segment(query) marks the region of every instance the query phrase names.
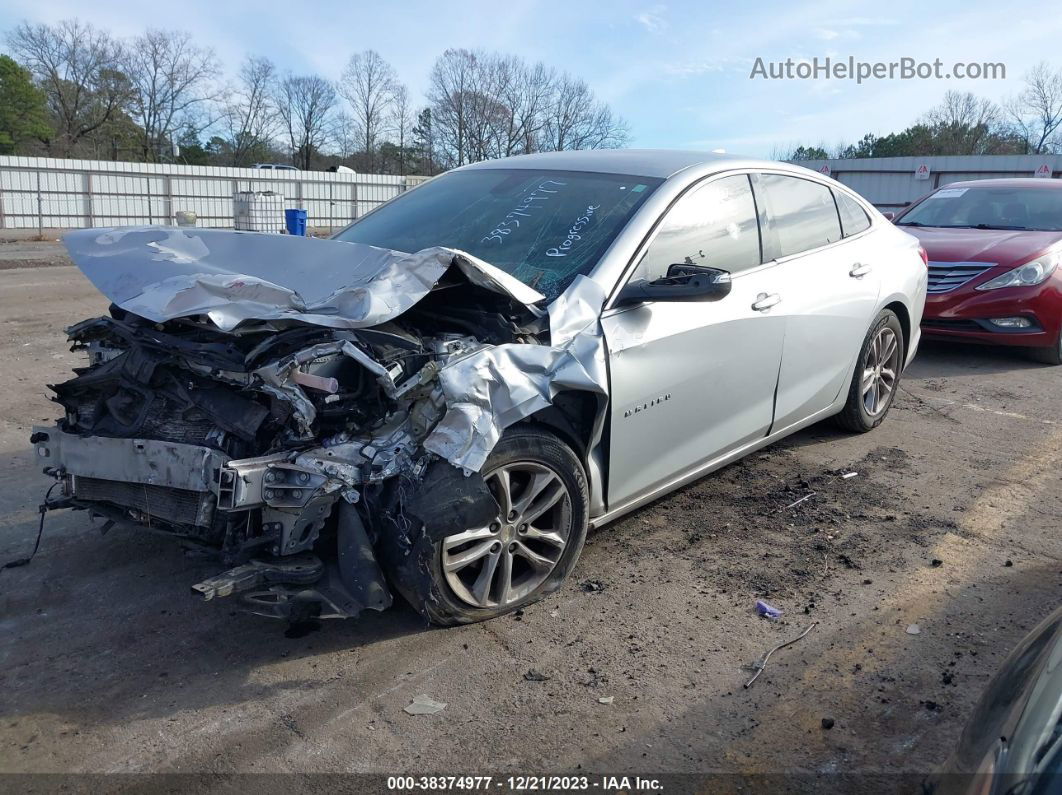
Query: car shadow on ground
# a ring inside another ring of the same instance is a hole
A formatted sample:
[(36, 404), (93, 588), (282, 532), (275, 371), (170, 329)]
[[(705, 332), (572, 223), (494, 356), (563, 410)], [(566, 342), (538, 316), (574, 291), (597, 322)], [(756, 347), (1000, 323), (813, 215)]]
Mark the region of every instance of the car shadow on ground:
[(928, 378), (968, 375), (973, 373), (984, 374), (1039, 369), (1050, 366), (1031, 360), (1025, 348), (971, 344), (922, 339), (915, 359), (904, 372), (907, 378)]
[[(0, 717), (13, 720), (21, 715), (55, 714), (72, 723), (111, 722), (157, 717), (219, 704), (238, 704), (267, 697), (273, 691), (313, 687), (318, 679), (314, 664), (291, 666), (290, 676), (282, 670), (288, 662), (348, 653), (351, 670), (361, 651), (429, 630), (430, 625), (397, 595), (393, 607), (381, 613), (366, 611), (356, 620), (331, 620), (298, 625), (241, 612), (231, 598), (204, 603), (190, 592), (190, 585), (225, 568), (221, 563), (186, 554), (174, 539), (116, 527), (102, 537), (83, 510), (48, 513), (39, 552), (29, 565), (0, 571), (0, 688), (5, 694)], [(36, 502), (44, 481), (3, 466), (0, 473), (14, 489), (3, 495), (2, 507), (7, 518), (0, 547), (0, 564), (27, 555), (37, 531)], [(273, 665), (281, 669), (264, 678), (255, 674)], [(329, 677), (344, 675), (333, 663)]]

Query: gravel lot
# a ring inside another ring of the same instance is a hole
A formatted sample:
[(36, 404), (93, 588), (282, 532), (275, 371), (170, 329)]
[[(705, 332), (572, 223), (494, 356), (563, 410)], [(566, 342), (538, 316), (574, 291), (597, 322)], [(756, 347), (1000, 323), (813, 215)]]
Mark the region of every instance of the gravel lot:
[[(0, 770), (8, 772), (210, 772), (333, 771), (487, 773), (535, 771), (801, 773), (806, 778), (845, 771), (922, 773), (946, 756), (978, 694), (1007, 651), (1058, 600), (1062, 583), (1062, 406), (1058, 399), (1061, 372), (1003, 351), (926, 345), (904, 381), (904, 390), (883, 428), (859, 438), (816, 426), (593, 534), (569, 585), (513, 618), (450, 630), (431, 630), (405, 606), (356, 622), (326, 622), (314, 631), (286, 632), (284, 625), (193, 601), (187, 586), (217, 569), (165, 539), (115, 530), (102, 538), (80, 512), (49, 515), (40, 553), (30, 566), (0, 573)], [(28, 451), (29, 426), (56, 416), (43, 384), (64, 379), (78, 358), (67, 352), (62, 327), (105, 310), (106, 303), (72, 267), (0, 268), (0, 358), (5, 376), (0, 394), (0, 562), (29, 553), (46, 480)], [(752, 689), (742, 689), (754, 659), (818, 621), (804, 641), (777, 653)], [(402, 711), (420, 693), (448, 704), (438, 715), (412, 717)], [(761, 597), (786, 611), (777, 623), (756, 617), (752, 606)]]

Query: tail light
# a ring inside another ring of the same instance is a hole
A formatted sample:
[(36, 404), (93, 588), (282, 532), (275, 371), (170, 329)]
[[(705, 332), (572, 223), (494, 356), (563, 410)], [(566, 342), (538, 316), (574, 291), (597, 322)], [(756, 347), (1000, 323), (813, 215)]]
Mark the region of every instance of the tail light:
[(918, 249), (919, 254), (925, 266), (928, 268), (928, 254), (926, 250), (923, 246), (919, 246)]

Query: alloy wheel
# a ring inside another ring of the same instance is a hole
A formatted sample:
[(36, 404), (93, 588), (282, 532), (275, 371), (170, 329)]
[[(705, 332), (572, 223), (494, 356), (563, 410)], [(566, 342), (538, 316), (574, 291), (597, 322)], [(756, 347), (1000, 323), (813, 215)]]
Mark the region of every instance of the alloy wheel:
[(896, 383), (899, 366), (900, 349), (897, 335), (890, 327), (884, 326), (877, 333), (868, 347), (862, 370), (861, 391), (864, 408), (869, 416), (875, 417), (884, 412), (889, 405)]
[(572, 499), (567, 487), (557, 472), (538, 462), (522, 461), (504, 465), (485, 474), (485, 480), (497, 503), (498, 511), (493, 521), (484, 527), (472, 528), (444, 538), (442, 545), (442, 568), (446, 582), (455, 595), (465, 603), (482, 608), (501, 607), (521, 601), (542, 585), (553, 571), (563, 555), (571, 533)]

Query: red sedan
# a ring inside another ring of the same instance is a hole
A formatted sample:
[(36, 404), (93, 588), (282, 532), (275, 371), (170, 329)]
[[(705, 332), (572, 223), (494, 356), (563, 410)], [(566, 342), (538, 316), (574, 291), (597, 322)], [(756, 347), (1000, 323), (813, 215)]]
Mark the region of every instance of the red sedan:
[(928, 255), (929, 279), (927, 299), (921, 327), (925, 337), (1028, 347), (1037, 359), (1054, 365), (1062, 364), (1062, 271), (1057, 267), (1062, 259), (1062, 180), (1027, 178), (957, 182), (936, 190), (899, 214), (894, 222), (918, 238)]

